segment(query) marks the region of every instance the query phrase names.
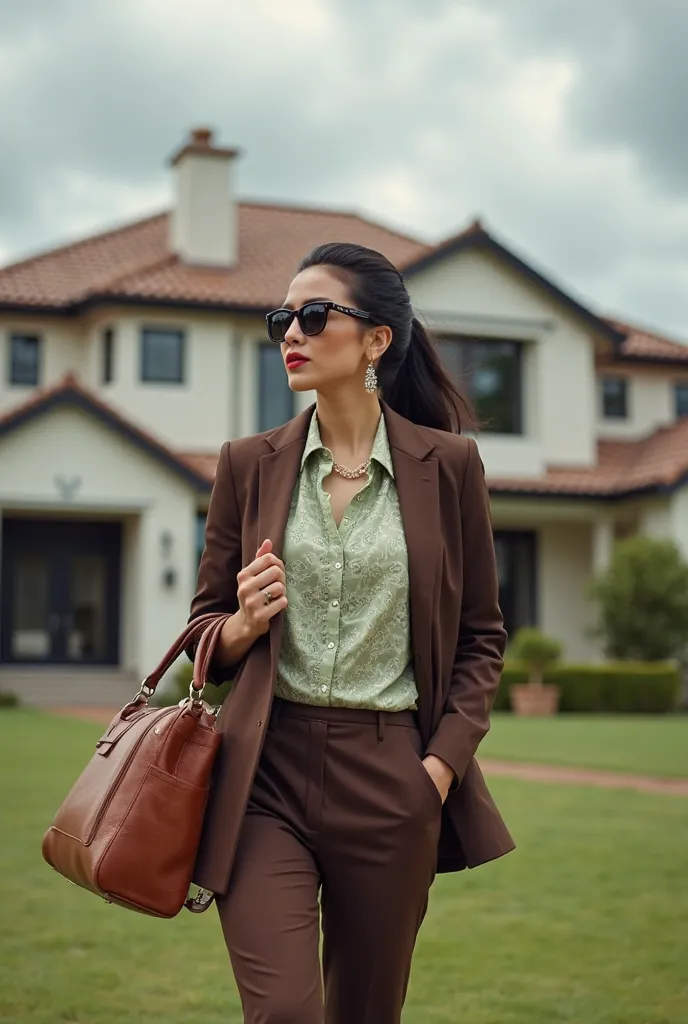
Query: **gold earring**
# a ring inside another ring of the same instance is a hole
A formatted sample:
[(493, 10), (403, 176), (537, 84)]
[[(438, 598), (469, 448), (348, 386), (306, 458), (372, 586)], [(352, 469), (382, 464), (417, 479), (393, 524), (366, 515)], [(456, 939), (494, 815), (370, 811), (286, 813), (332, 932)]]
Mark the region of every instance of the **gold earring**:
[(371, 360), (366, 371), (364, 382), (365, 390), (371, 394), (377, 390), (378, 386), (378, 379), (374, 365)]

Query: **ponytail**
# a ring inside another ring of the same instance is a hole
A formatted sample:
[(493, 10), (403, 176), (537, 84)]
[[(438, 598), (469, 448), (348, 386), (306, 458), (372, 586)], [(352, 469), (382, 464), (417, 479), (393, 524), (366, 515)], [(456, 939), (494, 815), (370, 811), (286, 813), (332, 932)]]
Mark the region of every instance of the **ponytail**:
[(456, 433), (477, 427), (477, 420), (471, 405), (454, 384), (444, 368), (435, 345), (418, 319), (414, 317), (412, 321), (410, 342), (405, 356), (391, 382), (385, 386), (384, 362), (387, 352), (380, 361), (383, 398), (393, 410), (417, 424)]
[(325, 266), (347, 284), (355, 306), (371, 315), (375, 324), (390, 326), (392, 333), (392, 342), (381, 358), (377, 370), (382, 397), (393, 410), (417, 424), (457, 433), (477, 426), (477, 421), (470, 404), (454, 384), (444, 368), (435, 346), (418, 319), (413, 316), (410, 298), (401, 274), (385, 256), (374, 250), (348, 243), (327, 243), (317, 247), (300, 262), (299, 271), (315, 266)]

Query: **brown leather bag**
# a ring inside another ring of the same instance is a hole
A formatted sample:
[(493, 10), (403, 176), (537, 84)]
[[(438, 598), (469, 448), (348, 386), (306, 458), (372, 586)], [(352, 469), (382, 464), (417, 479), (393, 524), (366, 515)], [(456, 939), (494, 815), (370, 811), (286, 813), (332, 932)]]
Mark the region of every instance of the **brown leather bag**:
[[(209, 666), (227, 615), (207, 614), (190, 623), (129, 703), (120, 710), (96, 744), (95, 753), (64, 800), (42, 842), (42, 855), (49, 865), (73, 883), (100, 895), (107, 901), (151, 916), (173, 918), (184, 906), (197, 911), (207, 909), (214, 896), (204, 889), (193, 899), (188, 896), (209, 791), (212, 768), (221, 737), (216, 725), (216, 712), (201, 699)], [(147, 704), (162, 676), (190, 643), (198, 642), (189, 697), (170, 707), (151, 707)]]

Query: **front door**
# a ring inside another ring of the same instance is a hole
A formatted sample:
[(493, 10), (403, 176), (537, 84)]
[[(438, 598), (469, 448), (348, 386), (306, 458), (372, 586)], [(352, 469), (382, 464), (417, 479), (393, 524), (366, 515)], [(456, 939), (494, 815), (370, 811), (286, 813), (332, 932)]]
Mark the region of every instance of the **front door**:
[(119, 583), (121, 536), (120, 524), (70, 521), (4, 518), (2, 534), (2, 576), (0, 630), (0, 658), (3, 662), (33, 664), (118, 664)]

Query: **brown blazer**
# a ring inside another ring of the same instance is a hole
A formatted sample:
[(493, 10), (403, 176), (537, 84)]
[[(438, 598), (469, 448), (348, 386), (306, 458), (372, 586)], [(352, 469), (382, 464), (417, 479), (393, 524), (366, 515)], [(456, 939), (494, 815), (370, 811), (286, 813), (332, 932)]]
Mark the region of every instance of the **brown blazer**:
[[(427, 753), (437, 754), (453, 768), (461, 783), (446, 798), (438, 856), (438, 871), (449, 871), (478, 865), (509, 852), (515, 846), (491, 798), (474, 755), (489, 726), (489, 716), (501, 674), (506, 637), (500, 608), (488, 495), (476, 442), (458, 435), (413, 424), (383, 404), (409, 558), (411, 633), (420, 729)], [(238, 610), (236, 573), (253, 560), (261, 542), (268, 537), (280, 557), (292, 494), (296, 484), (313, 406), (274, 431), (226, 442), (222, 447), (208, 513), (204, 549), (190, 618), (209, 612)], [(225, 892), (271, 706), (283, 625), (282, 613), (272, 618), (269, 632), (257, 640), (242, 662), (225, 673), (236, 681), (217, 719), (224, 738), (217, 762), (193, 881), (216, 892)]]

